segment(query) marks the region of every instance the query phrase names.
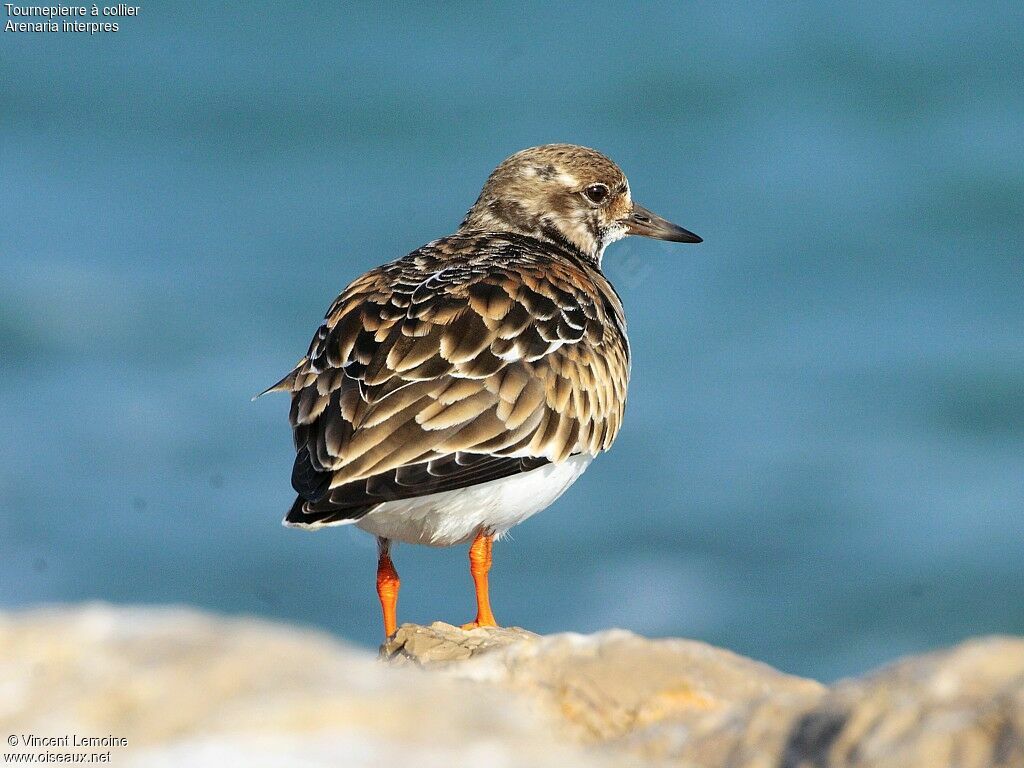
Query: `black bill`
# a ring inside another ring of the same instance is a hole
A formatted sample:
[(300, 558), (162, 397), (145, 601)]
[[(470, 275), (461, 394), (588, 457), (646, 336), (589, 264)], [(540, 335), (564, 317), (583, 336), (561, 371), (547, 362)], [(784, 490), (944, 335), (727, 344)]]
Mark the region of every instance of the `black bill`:
[(625, 222), (628, 234), (669, 241), (688, 243), (701, 243), (703, 238), (655, 214), (642, 206), (634, 204), (632, 213)]

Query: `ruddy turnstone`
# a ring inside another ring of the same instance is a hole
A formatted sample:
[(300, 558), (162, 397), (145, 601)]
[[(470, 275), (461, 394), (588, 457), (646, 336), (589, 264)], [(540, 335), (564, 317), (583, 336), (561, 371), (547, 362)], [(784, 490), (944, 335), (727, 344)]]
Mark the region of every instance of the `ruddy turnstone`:
[(333, 302), (306, 353), (293, 370), (267, 391), (289, 391), (296, 456), (291, 481), (298, 496), (283, 521), (286, 526), (311, 529), (350, 523), (378, 537), (377, 587), (387, 637), (395, 633), (399, 578), (390, 558), (391, 541), (447, 547), (472, 541), (468, 554), (477, 600), (477, 618), (465, 627), (497, 626), (489, 603), (488, 576), (494, 539), (554, 502), (616, 438), (622, 421), (630, 369), (630, 354), (622, 302), (600, 268), (606, 246), (630, 234), (693, 244), (702, 239), (633, 202), (626, 177), (614, 162), (594, 150), (565, 143), (525, 149), (507, 158), (491, 175), (457, 231), (359, 277)]

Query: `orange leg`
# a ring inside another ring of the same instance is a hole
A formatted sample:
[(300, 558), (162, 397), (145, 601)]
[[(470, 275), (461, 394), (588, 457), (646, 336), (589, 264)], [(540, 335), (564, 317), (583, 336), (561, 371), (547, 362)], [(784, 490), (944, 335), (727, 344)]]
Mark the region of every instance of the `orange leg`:
[(382, 609), (385, 635), (387, 639), (397, 631), (397, 603), (400, 584), (400, 579), (389, 556), (390, 540), (383, 538), (378, 538), (378, 549), (379, 553), (376, 582), (378, 594)]
[(462, 629), (473, 629), (479, 627), (498, 627), (490, 606), (488, 576), (492, 561), (493, 536), (479, 533), (473, 543), (469, 551), (470, 569), (474, 581), (477, 604), (477, 616), (475, 621), (468, 624), (463, 625)]

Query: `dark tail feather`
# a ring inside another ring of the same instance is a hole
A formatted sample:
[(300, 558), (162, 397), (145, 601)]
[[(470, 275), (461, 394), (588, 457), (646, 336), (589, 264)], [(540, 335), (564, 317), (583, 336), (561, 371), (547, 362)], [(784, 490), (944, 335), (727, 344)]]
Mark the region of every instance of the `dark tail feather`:
[(321, 527), (354, 523), (377, 505), (373, 504), (346, 508), (323, 509), (319, 510), (311, 508), (316, 505), (309, 502), (301, 496), (298, 496), (281, 523), (287, 527), (315, 529)]
[(302, 445), (297, 451), (292, 473), (291, 481), (293, 489), (303, 498), (316, 503), (325, 497), (330, 489), (333, 472), (317, 470), (313, 465), (307, 445)]

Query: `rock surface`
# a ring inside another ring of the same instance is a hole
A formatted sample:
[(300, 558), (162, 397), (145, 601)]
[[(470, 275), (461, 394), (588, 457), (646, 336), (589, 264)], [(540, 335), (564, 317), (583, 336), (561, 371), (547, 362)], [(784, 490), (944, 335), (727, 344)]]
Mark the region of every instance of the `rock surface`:
[[(464, 631), (450, 625), (404, 626), (380, 651), (387, 664), (317, 632), (251, 620), (217, 617), (186, 609), (121, 608), (95, 605), (0, 614), (0, 731), (7, 734), (120, 736), (128, 739), (128, 747), (110, 747), (112, 765), (393, 766), (656, 766), (752, 768), (863, 768), (1024, 767), (1024, 639), (988, 638), (896, 663), (870, 675), (828, 688), (702, 643), (688, 640), (649, 640), (616, 629), (589, 636), (566, 634), (543, 637), (518, 629)], [(41, 752), (20, 745), (9, 752)]]
[(970, 641), (948, 650), (907, 659), (857, 680), (843, 681), (830, 690), (827, 696), (794, 724), (782, 765), (803, 768), (821, 766), (901, 768), (908, 766), (935, 766), (1024, 768), (1024, 639), (993, 637)]
[[(128, 746), (110, 748), (112, 766), (303, 766), (451, 768), (464, 765), (604, 768), (622, 763), (572, 744), (522, 702), (490, 687), (385, 667), (368, 650), (347, 646), (321, 633), (254, 620), (219, 617), (188, 609), (126, 608), (92, 605), (0, 614), (0, 734), (111, 736), (128, 738)], [(3, 750), (11, 753), (44, 752), (21, 746)]]
[(582, 743), (606, 742), (649, 758), (685, 766), (734, 766), (738, 768), (943, 768), (1024, 767), (1024, 639), (992, 637), (969, 641), (951, 649), (904, 660), (858, 680), (841, 681), (830, 690), (816, 682), (786, 675), (767, 666), (699, 642), (687, 640), (649, 640), (616, 629), (585, 637), (567, 634), (544, 638), (517, 630), (461, 630), (439, 622), (429, 627), (403, 626), (382, 649), (382, 655), (400, 663), (443, 669), (451, 676), (500, 684), (544, 703), (552, 717), (562, 717)]
[(444, 670), (451, 677), (510, 688), (542, 704), (552, 718), (562, 718), (578, 741), (589, 743), (608, 741), (642, 741), (633, 737), (661, 723), (685, 724), (690, 729), (709, 722), (749, 719), (749, 710), (761, 707), (799, 709), (808, 707), (824, 696), (825, 688), (817, 682), (787, 675), (768, 666), (691, 639), (649, 640), (618, 629), (587, 636), (566, 634), (542, 637), (517, 630), (474, 630), (467, 632), (439, 622), (429, 628), (405, 624), (381, 650), (384, 657)]

